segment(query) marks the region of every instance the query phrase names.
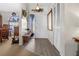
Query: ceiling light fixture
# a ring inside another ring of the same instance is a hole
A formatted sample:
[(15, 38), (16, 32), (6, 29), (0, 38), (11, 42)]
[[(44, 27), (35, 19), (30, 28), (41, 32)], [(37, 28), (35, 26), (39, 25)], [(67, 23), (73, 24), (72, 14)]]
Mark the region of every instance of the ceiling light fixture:
[(43, 8), (40, 8), (37, 2), (37, 5), (35, 9), (32, 9), (32, 11), (37, 12), (42, 12), (43, 10)]

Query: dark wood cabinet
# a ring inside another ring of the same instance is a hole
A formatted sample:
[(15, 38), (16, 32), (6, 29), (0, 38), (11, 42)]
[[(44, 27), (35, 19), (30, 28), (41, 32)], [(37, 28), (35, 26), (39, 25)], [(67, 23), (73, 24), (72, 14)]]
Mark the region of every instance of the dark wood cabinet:
[(2, 29), (0, 27), (0, 42), (2, 42)]
[(8, 25), (7, 24), (3, 24), (2, 26), (2, 16), (0, 14), (0, 42), (2, 42), (2, 39), (8, 39)]
[(2, 42), (2, 16), (0, 14), (0, 42)]
[(7, 24), (3, 24), (2, 29), (2, 38), (4, 39), (8, 39), (8, 33), (9, 35), (8, 26)]

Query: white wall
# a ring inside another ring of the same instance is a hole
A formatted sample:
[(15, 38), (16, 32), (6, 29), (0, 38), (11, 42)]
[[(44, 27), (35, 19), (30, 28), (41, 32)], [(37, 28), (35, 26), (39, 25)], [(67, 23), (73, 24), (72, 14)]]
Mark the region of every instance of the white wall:
[(77, 43), (73, 41), (75, 40), (71, 39), (75, 36), (78, 36), (79, 34), (79, 4), (55, 4), (54, 6), (56, 9), (54, 15), (55, 13), (54, 18), (54, 28), (53, 26), (54, 32), (53, 33), (54, 37), (53, 35), (54, 40), (54, 44), (56, 48), (57, 48), (60, 53), (60, 55), (66, 55), (71, 56), (75, 56), (77, 51)]
[(2, 14), (2, 18), (3, 24), (8, 24), (8, 21), (12, 13), (12, 12), (16, 12), (18, 16), (19, 14), (20, 16), (20, 12), (21, 8), (20, 9), (21, 5), (22, 4), (12, 3), (14, 4), (8, 3), (0, 3), (0, 8), (1, 6), (0, 11), (1, 16)]
[(64, 31), (65, 37), (64, 35), (65, 39), (65, 55), (74, 55), (72, 56), (76, 55), (77, 49), (77, 43), (73, 41), (75, 40), (71, 39), (76, 36), (79, 36), (79, 4), (73, 4), (75, 3), (71, 4), (67, 4), (63, 5), (65, 6), (65, 10), (64, 13), (65, 11), (64, 24)]
[(59, 3), (55, 4), (54, 5), (54, 13), (53, 26), (53, 43), (54, 45), (57, 49), (59, 51), (60, 55), (65, 55), (65, 40), (63, 38), (63, 21), (64, 17), (61, 17), (65, 15), (63, 14), (64, 12), (63, 13), (64, 9), (63, 4), (57, 4)]
[(8, 21), (11, 15), (11, 12), (0, 12), (0, 13), (2, 16), (2, 23), (4, 24), (8, 24)]
[[(77, 43), (75, 42), (74, 41), (72, 38), (79, 35), (79, 4), (60, 4), (60, 6), (56, 8), (60, 8), (58, 9), (60, 10), (56, 9), (59, 11), (55, 14), (59, 15), (54, 17), (56, 18), (55, 21), (54, 26), (55, 24), (54, 31), (55, 29), (54, 34), (54, 43), (55, 47), (59, 50), (61, 56), (62, 55), (71, 56), (75, 56), (77, 51)], [(58, 24), (60, 25), (57, 25)]]
[[(7, 12), (9, 11), (0, 11), (0, 13), (2, 16), (2, 23), (4, 24), (8, 24), (8, 21), (12, 15), (11, 16), (12, 12), (11, 11)], [(19, 12), (16, 12), (17, 16), (19, 16)]]
[(54, 44), (56, 48), (57, 48), (60, 53), (60, 55), (70, 55), (68, 56), (73, 55), (71, 56), (76, 55), (77, 47), (77, 42), (76, 44), (72, 38), (77, 35), (79, 34), (79, 30), (78, 32), (79, 28), (79, 22), (78, 24), (79, 20), (78, 21), (79, 18), (78, 13), (79, 13), (78, 9), (79, 11), (79, 6), (78, 8), (79, 4), (58, 4), (54, 6), (56, 7), (56, 9), (54, 23)]
[(21, 4), (19, 3), (0, 3), (0, 11), (2, 11), (11, 12), (9, 11), (13, 12), (16, 11), (14, 12), (20, 11), (20, 8)]

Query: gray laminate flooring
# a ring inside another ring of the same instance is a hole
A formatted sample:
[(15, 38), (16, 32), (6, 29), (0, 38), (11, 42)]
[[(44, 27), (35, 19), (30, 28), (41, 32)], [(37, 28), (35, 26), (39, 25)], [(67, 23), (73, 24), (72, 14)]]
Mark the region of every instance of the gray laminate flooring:
[(48, 39), (35, 39), (35, 52), (40, 55), (43, 56), (60, 56), (60, 55), (57, 49), (52, 45), (51, 44)]
[(31, 39), (25, 47), (25, 49), (30, 51), (40, 56), (60, 56), (60, 55), (57, 49), (50, 43), (48, 39), (36, 38), (38, 39)]

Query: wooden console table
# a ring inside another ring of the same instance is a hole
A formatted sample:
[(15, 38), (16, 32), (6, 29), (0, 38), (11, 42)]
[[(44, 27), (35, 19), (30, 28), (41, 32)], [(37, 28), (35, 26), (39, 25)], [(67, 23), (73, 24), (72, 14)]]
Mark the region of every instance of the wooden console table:
[(31, 36), (32, 32), (28, 32), (30, 33), (26, 33), (23, 37), (22, 35), (23, 41), (23, 45), (27, 44), (31, 38)]
[(79, 37), (73, 37), (74, 40), (77, 44), (78, 42), (77, 47), (77, 51), (76, 55), (79, 56)]
[(74, 41), (78, 43), (79, 43), (79, 37), (73, 37)]

